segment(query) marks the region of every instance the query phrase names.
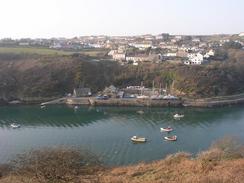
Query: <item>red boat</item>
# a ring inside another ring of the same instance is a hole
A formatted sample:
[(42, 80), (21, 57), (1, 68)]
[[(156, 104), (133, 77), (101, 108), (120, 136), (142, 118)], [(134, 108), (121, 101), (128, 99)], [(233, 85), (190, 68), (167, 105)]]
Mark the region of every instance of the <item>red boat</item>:
[(169, 127), (165, 128), (161, 128), (159, 129), (163, 132), (169, 132), (173, 131), (173, 128)]
[(164, 137), (165, 140), (170, 141), (176, 141), (177, 140), (177, 136), (175, 134), (174, 136), (170, 136)]

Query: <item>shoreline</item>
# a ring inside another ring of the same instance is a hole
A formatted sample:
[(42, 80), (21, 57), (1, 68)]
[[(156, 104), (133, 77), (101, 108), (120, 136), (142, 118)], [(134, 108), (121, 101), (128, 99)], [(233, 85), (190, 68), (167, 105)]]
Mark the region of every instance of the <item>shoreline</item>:
[(37, 98), (31, 97), (33, 98), (23, 98), (19, 100), (11, 101), (5, 101), (1, 100), (0, 106), (11, 105), (38, 105), (36, 104), (45, 105), (52, 105), (56, 104), (75, 105), (98, 106), (107, 106), (130, 107), (200, 107), (205, 108), (220, 107), (236, 105), (244, 104), (244, 94), (238, 94), (236, 95), (223, 96), (208, 98), (204, 98), (194, 99), (186, 98), (174, 100), (163, 100), (141, 99), (131, 99), (111, 98), (107, 100), (99, 100), (94, 97), (67, 97), (55, 98), (57, 97), (43, 98), (39, 97)]

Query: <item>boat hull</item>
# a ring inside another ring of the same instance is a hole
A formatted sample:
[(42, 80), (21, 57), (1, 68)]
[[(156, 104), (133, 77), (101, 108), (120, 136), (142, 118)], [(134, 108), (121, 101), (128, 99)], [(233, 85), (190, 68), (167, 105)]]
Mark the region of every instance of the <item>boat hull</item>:
[(132, 142), (137, 143), (144, 143), (148, 140), (145, 138), (133, 138), (132, 136), (131, 140)]
[(161, 132), (170, 132), (174, 130), (170, 128), (171, 129), (164, 128), (160, 128)]
[(167, 141), (176, 141), (177, 140), (177, 136), (172, 136), (174, 137), (165, 137), (163, 138)]

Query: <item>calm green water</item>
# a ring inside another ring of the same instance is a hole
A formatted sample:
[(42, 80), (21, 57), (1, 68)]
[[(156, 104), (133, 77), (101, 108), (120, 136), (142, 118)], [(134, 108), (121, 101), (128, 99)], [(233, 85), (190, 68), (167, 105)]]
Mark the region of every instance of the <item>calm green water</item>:
[[(68, 146), (90, 150), (92, 152), (98, 155), (106, 164), (115, 165), (122, 165), (134, 163), (142, 161), (149, 161), (161, 159), (168, 154), (180, 151), (185, 151), (195, 153), (208, 148), (214, 140), (227, 136), (236, 136), (244, 141), (244, 108), (239, 106), (226, 108), (208, 109), (170, 108), (123, 108), (107, 107), (91, 108), (81, 107), (75, 111), (72, 107), (64, 106), (49, 106), (42, 110), (39, 106), (5, 106), (0, 108), (0, 163), (5, 162), (13, 157), (17, 154), (37, 148), (59, 146)], [(175, 129), (171, 134), (176, 134), (178, 138), (177, 142), (167, 142), (163, 140), (164, 133), (160, 133), (160, 127), (166, 127), (169, 125)], [(130, 137), (134, 135), (143, 136), (149, 139), (149, 142), (142, 144), (131, 144)], [(173, 114), (181, 112), (185, 114), (185, 118), (178, 121), (173, 119)], [(17, 129), (10, 128), (10, 124), (14, 122), (21, 124), (21, 128)], [(142, 109), (145, 113), (141, 116), (135, 112)]]

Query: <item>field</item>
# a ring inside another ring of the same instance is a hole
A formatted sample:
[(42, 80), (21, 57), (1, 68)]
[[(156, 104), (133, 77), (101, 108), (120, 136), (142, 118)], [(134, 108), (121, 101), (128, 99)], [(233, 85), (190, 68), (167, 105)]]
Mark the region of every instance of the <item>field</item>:
[(47, 48), (29, 47), (0, 47), (0, 54), (6, 53), (9, 54), (29, 54), (46, 55), (71, 55), (75, 53), (79, 53), (85, 55), (91, 56), (94, 57), (98, 56), (102, 56), (106, 55), (107, 51), (106, 49), (86, 49), (75, 51), (68, 51), (51, 49)]

